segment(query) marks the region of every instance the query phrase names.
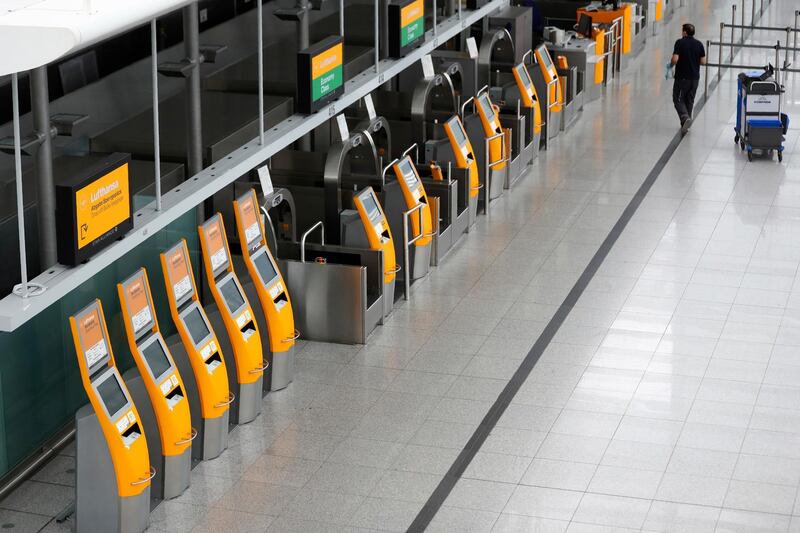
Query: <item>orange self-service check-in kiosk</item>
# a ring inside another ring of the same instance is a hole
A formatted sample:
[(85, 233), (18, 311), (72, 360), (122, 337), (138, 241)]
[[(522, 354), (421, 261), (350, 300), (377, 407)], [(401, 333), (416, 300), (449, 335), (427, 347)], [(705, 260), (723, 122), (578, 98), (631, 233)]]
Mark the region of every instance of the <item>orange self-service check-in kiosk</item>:
[(394, 243), (388, 220), (372, 187), (367, 187), (353, 195), (353, 203), (355, 208), (355, 213), (351, 210), (342, 211), (342, 242), (344, 246), (365, 248), (381, 251), (383, 260), (383, 273), (384, 317), (389, 315), (393, 309), (394, 301), (396, 276), (402, 267), (397, 264)]
[(285, 283), (274, 259), (267, 245), (266, 237), (259, 211), (256, 191), (251, 189), (234, 201), (234, 211), (243, 260), (249, 274), (250, 283), (244, 283), (243, 287), (250, 301), (257, 299), (260, 303), (262, 313), (254, 312), (262, 335), (262, 344), (267, 341), (270, 355), (267, 373), (269, 379), (264, 379), (265, 389), (274, 390), (284, 389), (293, 380), (294, 356), (294, 347), (298, 334), (295, 329), (291, 300)]
[(216, 305), (216, 309), (209, 309), (208, 317), (222, 344), (223, 353), (228, 357), (227, 366), (229, 385), (235, 397), (232, 408), (233, 422), (240, 424), (248, 423), (257, 417), (262, 407), (263, 375), (268, 366), (263, 350), (255, 315), (233, 268), (222, 217), (218, 212), (198, 228), (207, 282)]
[(477, 110), (485, 136), (488, 141), (488, 159), (484, 173), (491, 177), (486, 179), (490, 183), (489, 198), (494, 199), (501, 196), (505, 185), (509, 182), (507, 161), (510, 150), (510, 133), (501, 126), (497, 108), (493, 104), (487, 92), (483, 92), (476, 97), (477, 103)]
[[(411, 279), (420, 279), (428, 273), (430, 265), (430, 259), (433, 236), (433, 223), (430, 203), (422, 181), (410, 157), (406, 155), (393, 165), (393, 170), (401, 189), (405, 203), (405, 210), (419, 209), (410, 214), (410, 238), (414, 239), (413, 248), (409, 258), (411, 263)], [(442, 180), (441, 170), (438, 166), (432, 165), (435, 170), (431, 173), (435, 176), (438, 171), (438, 180)]]
[(479, 192), (483, 185), (480, 181), (480, 177), (473, 149), (460, 118), (456, 114), (445, 122), (444, 129), (450, 143), (453, 152), (456, 165), (459, 168), (468, 170), (469, 174), (469, 227), (473, 224), (477, 218), (477, 209)]
[[(561, 112), (564, 101), (564, 95), (556, 67), (545, 45), (541, 45), (534, 50), (534, 56), (539, 66), (542, 75), (547, 86), (547, 103), (551, 114)], [(557, 131), (559, 127), (554, 127), (553, 129)]]
[(75, 416), (76, 428), (76, 532), (142, 532), (147, 528), (150, 510), (150, 485), (155, 472), (150, 463), (147, 443), (138, 412), (116, 366), (100, 301), (96, 300), (69, 319), (81, 377), (90, 404), (78, 410)]
[(527, 159), (531, 161), (539, 149), (543, 124), (541, 104), (536, 89), (526, 65), (523, 62), (513, 67), (512, 71), (519, 94), (522, 107), (528, 110), (529, 123), (526, 128), (525, 150), (531, 150), (533, 153)]
[(189, 402), (186, 396), (186, 389), (166, 343), (160, 332), (146, 270), (142, 268), (117, 286), (129, 349), (137, 366), (124, 374), (125, 381), (134, 400), (138, 406), (145, 432), (149, 437), (148, 446), (151, 464), (155, 466), (157, 476), (153, 479), (151, 495), (155, 501), (177, 497), (189, 486), (191, 466), (191, 443), (197, 432), (192, 429)]
[(184, 384), (189, 402), (192, 425), (197, 431), (197, 436), (192, 444), (193, 459), (206, 460), (217, 458), (228, 445), (229, 407), (234, 398), (229, 388), (226, 366), (219, 342), (199, 301), (186, 241), (182, 240), (160, 255), (168, 302), (172, 318), (178, 332), (178, 338), (169, 338), (168, 345)]

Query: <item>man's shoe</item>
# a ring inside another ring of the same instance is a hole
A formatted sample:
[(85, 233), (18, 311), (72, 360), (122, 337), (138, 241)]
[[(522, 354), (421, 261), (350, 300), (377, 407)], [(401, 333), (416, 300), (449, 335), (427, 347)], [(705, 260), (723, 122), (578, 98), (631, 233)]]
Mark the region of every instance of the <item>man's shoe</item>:
[(685, 135), (689, 130), (691, 126), (692, 122), (692, 118), (687, 118), (682, 122), (681, 129), (681, 133)]

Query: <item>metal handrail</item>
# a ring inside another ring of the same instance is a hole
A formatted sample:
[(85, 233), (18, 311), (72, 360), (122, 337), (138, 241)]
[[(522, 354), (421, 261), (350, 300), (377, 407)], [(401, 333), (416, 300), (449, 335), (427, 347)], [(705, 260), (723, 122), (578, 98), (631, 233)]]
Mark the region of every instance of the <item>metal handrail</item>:
[(236, 398), (234, 394), (231, 392), (229, 392), (228, 399), (225, 401), (218, 403), (213, 406), (216, 408), (220, 408), (228, 406), (234, 402)]
[(179, 446), (190, 443), (198, 436), (198, 430), (193, 427), (192, 426), (190, 433), (190, 437), (175, 442), (175, 446)]
[(415, 156), (414, 163), (417, 164), (419, 163), (419, 147), (418, 143), (415, 142), (410, 146), (403, 152), (401, 157), (405, 157), (413, 148), (415, 151)]
[(286, 343), (293, 342), (299, 338), (301, 334), (299, 330), (295, 329), (292, 336), (282, 339), (281, 342)]
[[(488, 208), (490, 200), (491, 184), (491, 174), (489, 171), (500, 164), (509, 162), (508, 153), (505, 142), (501, 142), (501, 157), (497, 162), (489, 163), (490, 149), (490, 142), (501, 137), (505, 139), (508, 134), (510, 140), (510, 130), (506, 130), (496, 134), (485, 138), (485, 144), (484, 148), (485, 154), (485, 170), (484, 174), (485, 178), (484, 197), (484, 214), (488, 216)], [(508, 172), (508, 166), (505, 171)]]
[(325, 246), (325, 232), (324, 225), (322, 221), (318, 221), (303, 234), (301, 238), (300, 245), (300, 259), (301, 263), (305, 263), (305, 243), (308, 236), (312, 231), (319, 227), (321, 232), (321, 244)]
[(266, 359), (262, 359), (262, 366), (257, 368), (252, 369), (248, 372), (251, 374), (257, 374), (262, 373), (269, 368), (269, 363)]
[[(404, 300), (408, 300), (410, 291), (410, 270), (409, 266), (410, 260), (410, 246), (423, 237), (421, 229), (423, 226), (423, 216), (422, 209), (425, 204), (419, 203), (416, 206), (408, 210), (403, 213), (403, 226), (404, 256)], [(410, 216), (415, 212), (419, 212), (419, 219), (420, 231), (418, 235), (409, 240), (409, 233), (408, 224)]]
[(476, 94), (476, 97), (481, 95), (483, 92), (488, 91), (489, 87), (489, 85), (487, 84), (480, 88)]
[(475, 98), (474, 96), (469, 98), (464, 102), (462, 104), (460, 110), (460, 116), (463, 121), (464, 115), (464, 111), (467, 105), (471, 102), (473, 102), (473, 113), (474, 111), (474, 102)]
[(145, 484), (149, 482), (154, 478), (156, 474), (156, 470), (154, 466), (150, 466), (149, 472), (148, 472), (147, 476), (131, 483), (132, 486), (135, 486)]
[(399, 162), (399, 158), (394, 158), (389, 164), (384, 167), (382, 173), (381, 178), (385, 183), (385, 176), (389, 169), (395, 164)]

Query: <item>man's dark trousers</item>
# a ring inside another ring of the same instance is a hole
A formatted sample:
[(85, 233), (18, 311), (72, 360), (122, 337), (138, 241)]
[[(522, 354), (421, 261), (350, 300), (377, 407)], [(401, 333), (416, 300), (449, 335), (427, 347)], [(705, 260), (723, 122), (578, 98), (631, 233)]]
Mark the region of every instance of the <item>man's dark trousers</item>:
[(699, 84), (699, 80), (681, 79), (675, 78), (673, 88), (673, 102), (682, 124), (686, 119), (691, 118), (696, 94)]

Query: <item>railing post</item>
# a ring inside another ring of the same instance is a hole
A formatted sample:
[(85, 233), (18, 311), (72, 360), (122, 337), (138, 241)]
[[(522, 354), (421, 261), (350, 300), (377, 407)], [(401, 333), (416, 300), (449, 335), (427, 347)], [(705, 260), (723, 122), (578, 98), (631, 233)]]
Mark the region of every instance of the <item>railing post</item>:
[(742, 25), (741, 34), (741, 40), (744, 44), (745, 36), (745, 0), (741, 0), (741, 27)]
[(259, 144), (263, 146), (265, 139), (264, 131), (265, 127), (264, 118), (264, 88), (263, 47), (263, 6), (261, 0), (257, 0), (257, 17), (258, 21), (257, 28), (257, 33), (258, 81), (258, 116), (259, 138)]
[(736, 20), (736, 13), (737, 7), (734, 3), (732, 6), (731, 30), (731, 37), (730, 56), (732, 62), (734, 55), (735, 30)]
[(724, 39), (723, 35), (724, 31), (724, 23), (720, 23), (720, 36), (718, 48), (718, 82), (722, 81), (721, 80), (722, 74), (723, 52), (723, 45)]
[(151, 34), (151, 81), (152, 89), (153, 141), (154, 167), (156, 211), (161, 211), (162, 205), (161, 177), (160, 158), (160, 132), (159, 109), (157, 59), (157, 28), (156, 19), (152, 19), (150, 24)]
[[(708, 62), (707, 60), (704, 70), (704, 75), (705, 79), (704, 82), (705, 83), (704, 88), (704, 102), (707, 102), (708, 98), (709, 82), (709, 69)], [(710, 53), (711, 40), (706, 40), (706, 50)]]
[(374, 64), (375, 74), (379, 73), (379, 41), (379, 6), (380, 0), (374, 0)]
[(19, 295), (23, 298), (28, 298), (28, 282), (26, 248), (22, 176), (21, 163), (21, 144), (20, 125), (19, 104), (18, 73), (12, 74), (12, 103), (14, 148), (15, 168), (16, 190), (17, 212), (17, 219), (19, 243), (19, 254), (21, 281), (20, 291)]

